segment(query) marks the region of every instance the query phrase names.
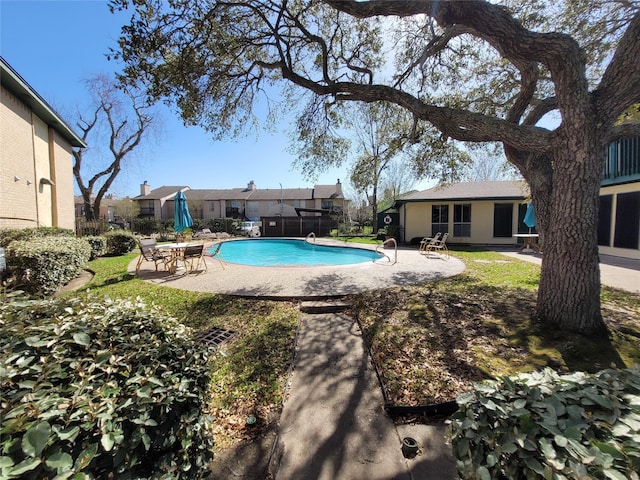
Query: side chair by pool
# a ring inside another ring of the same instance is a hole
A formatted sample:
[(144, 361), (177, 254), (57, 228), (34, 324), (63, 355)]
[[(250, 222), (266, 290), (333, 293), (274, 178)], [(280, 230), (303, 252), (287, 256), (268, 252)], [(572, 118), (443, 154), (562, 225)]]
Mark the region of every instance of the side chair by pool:
[(155, 270), (158, 271), (158, 265), (161, 263), (166, 271), (167, 267), (171, 260), (170, 254), (165, 252), (161, 252), (156, 249), (157, 243), (156, 239), (141, 239), (139, 242), (139, 246), (141, 255), (139, 257), (136, 266), (136, 276), (138, 273), (143, 261), (147, 261), (154, 262)]
[(190, 273), (198, 269), (200, 263), (204, 263), (204, 269), (207, 270), (207, 265), (204, 256), (205, 251), (204, 248), (205, 247), (204, 243), (194, 245), (189, 245), (185, 247), (182, 253), (180, 258), (183, 262), (185, 266), (185, 273)]

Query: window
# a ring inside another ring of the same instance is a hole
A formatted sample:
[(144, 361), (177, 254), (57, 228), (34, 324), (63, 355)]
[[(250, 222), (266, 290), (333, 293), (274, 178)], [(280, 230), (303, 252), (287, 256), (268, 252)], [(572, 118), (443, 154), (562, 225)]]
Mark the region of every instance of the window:
[(599, 205), (598, 234), (598, 245), (605, 246), (610, 246), (611, 229), (612, 211), (613, 195), (604, 195), (599, 197), (600, 207)]
[(259, 202), (257, 201), (247, 201), (247, 205), (246, 203), (247, 208), (247, 212), (253, 213), (257, 213), (259, 209)]
[(618, 194), (617, 198), (614, 239), (614, 247), (620, 248), (639, 249), (640, 219), (640, 192), (629, 192), (631, 193)]
[(432, 227), (432, 236), (439, 232), (444, 234), (448, 232), (448, 205), (432, 205), (432, 219), (431, 223)]
[(453, 227), (454, 231), (453, 236), (456, 237), (471, 237), (471, 204), (458, 204), (454, 206), (454, 223)]
[(321, 205), (322, 209), (327, 209), (332, 210), (333, 208), (333, 201), (326, 200), (322, 200)]
[(496, 238), (501, 238), (512, 237), (513, 233), (513, 204), (510, 203), (506, 204), (495, 203), (494, 206), (494, 215), (493, 236)]
[(210, 201), (209, 204), (209, 210), (210, 212), (214, 212), (215, 210), (215, 201)]
[(303, 200), (294, 200), (293, 205), (296, 208), (305, 208), (306, 206), (306, 200), (302, 199)]

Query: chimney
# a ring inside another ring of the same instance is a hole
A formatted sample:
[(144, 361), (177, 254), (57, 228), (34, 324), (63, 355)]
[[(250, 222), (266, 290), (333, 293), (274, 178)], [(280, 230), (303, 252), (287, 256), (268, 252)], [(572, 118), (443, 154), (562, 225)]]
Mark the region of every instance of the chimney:
[(247, 191), (255, 191), (257, 188), (253, 180), (252, 180), (248, 183), (247, 187)]
[(342, 190), (342, 186), (340, 180), (341, 179), (337, 179), (336, 188), (336, 194), (340, 196), (343, 194)]
[(140, 195), (143, 196), (150, 194), (151, 190), (151, 188), (147, 181), (145, 180), (143, 184), (140, 185)]

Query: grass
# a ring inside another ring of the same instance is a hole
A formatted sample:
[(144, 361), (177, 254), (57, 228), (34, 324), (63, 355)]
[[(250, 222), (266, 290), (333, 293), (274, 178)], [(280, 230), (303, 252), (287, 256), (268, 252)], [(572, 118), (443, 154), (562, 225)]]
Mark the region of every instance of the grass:
[[(614, 364), (621, 367), (640, 362), (640, 295), (604, 287), (602, 293), (603, 314), (610, 329), (610, 338), (587, 338), (543, 328), (533, 321), (540, 268), (536, 265), (481, 250), (458, 250), (450, 253), (465, 262), (468, 269), (461, 275), (437, 282), (358, 295), (353, 297), (353, 315), (357, 315), (381, 372), (389, 400), (395, 405), (417, 405), (453, 400), (475, 381), (551, 366), (558, 371), (595, 370)], [(186, 291), (150, 284), (126, 273), (128, 264), (136, 257), (135, 253), (123, 257), (101, 258), (90, 263), (89, 268), (96, 272), (92, 282), (75, 295), (86, 295), (87, 287), (92, 294), (114, 298), (141, 297), (198, 331), (215, 326), (236, 331), (239, 335), (221, 349), (212, 366), (211, 411), (216, 427), (216, 448), (222, 448), (259, 434), (278, 416), (292, 355), (292, 348), (299, 312), (295, 303), (268, 301)], [(246, 418), (252, 414), (258, 419), (258, 427), (246, 428)]]
[[(292, 347), (299, 314), (296, 303), (246, 299), (183, 290), (150, 284), (126, 273), (128, 264), (137, 257), (136, 253), (120, 257), (105, 257), (90, 262), (88, 268), (96, 273), (92, 281), (81, 290), (70, 294), (76, 296), (96, 295), (100, 297), (121, 298), (141, 297), (147, 304), (160, 306), (166, 313), (198, 331), (218, 327), (237, 332), (236, 337), (220, 349), (213, 362), (210, 395), (210, 410), (215, 426), (216, 449), (221, 449), (243, 439), (255, 436), (279, 415), (292, 355)], [(246, 429), (246, 418), (250, 415), (256, 416), (259, 425)]]
[(434, 283), (391, 289), (381, 293), (368, 293), (357, 296), (355, 312), (360, 319), (375, 360), (380, 365), (389, 401), (396, 405), (420, 405), (452, 400), (475, 381), (539, 369), (549, 366), (559, 371), (595, 371), (613, 365), (623, 367), (640, 363), (640, 296), (606, 287), (602, 291), (603, 315), (610, 329), (610, 338), (590, 338), (558, 331), (539, 325), (534, 321), (536, 297), (540, 268), (536, 265), (503, 256), (493, 252), (467, 250), (451, 252), (454, 256), (464, 261), (468, 268), (463, 274)]

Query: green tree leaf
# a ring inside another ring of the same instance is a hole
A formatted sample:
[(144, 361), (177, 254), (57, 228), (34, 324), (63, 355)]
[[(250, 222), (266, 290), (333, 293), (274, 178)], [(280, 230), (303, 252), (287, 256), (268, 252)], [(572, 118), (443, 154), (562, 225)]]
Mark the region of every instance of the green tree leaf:
[(27, 455), (33, 457), (39, 457), (48, 442), (49, 436), (51, 433), (51, 426), (46, 422), (41, 422), (28, 429), (22, 440), (22, 451)]
[(59, 451), (47, 457), (45, 464), (49, 467), (61, 471), (68, 470), (72, 468), (73, 464), (73, 458), (68, 453)]
[(73, 335), (73, 338), (75, 342), (76, 343), (83, 346), (89, 346), (91, 343), (91, 339), (89, 335), (83, 332), (78, 332)]
[(103, 447), (105, 451), (111, 451), (115, 442), (114, 434), (110, 432), (103, 435), (102, 434), (101, 440), (101, 444)]

